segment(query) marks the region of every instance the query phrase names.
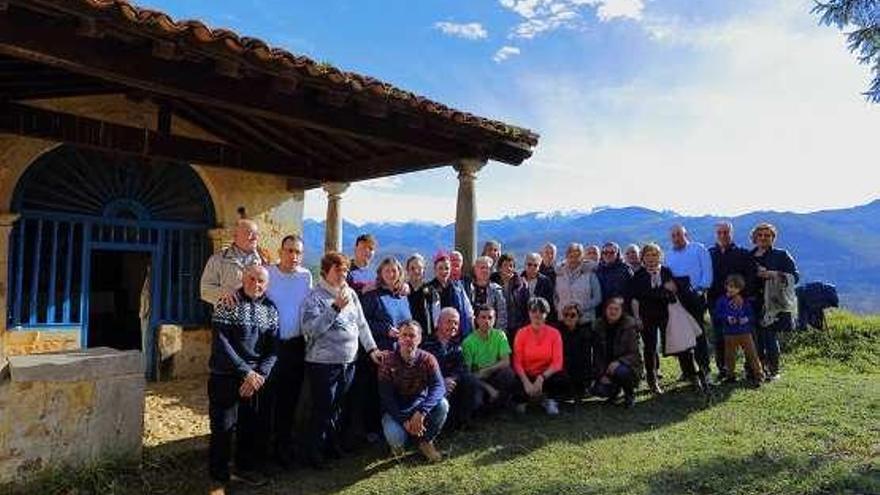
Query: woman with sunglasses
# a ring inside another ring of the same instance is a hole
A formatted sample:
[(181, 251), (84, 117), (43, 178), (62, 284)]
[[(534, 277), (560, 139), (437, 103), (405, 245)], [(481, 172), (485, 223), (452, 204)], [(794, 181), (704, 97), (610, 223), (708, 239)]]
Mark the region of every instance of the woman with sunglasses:
[[(596, 270), (596, 276), (598, 277), (603, 299), (607, 302), (610, 298), (617, 297), (621, 297), (625, 298), (624, 307), (629, 312), (629, 302), (626, 296), (628, 285), (633, 276), (632, 270), (622, 259), (619, 245), (613, 242), (607, 242), (602, 246), (601, 253), (601, 259)], [(603, 316), (601, 307), (597, 309), (597, 317)]]
[(558, 326), (563, 342), (563, 357), (564, 369), (569, 381), (570, 397), (577, 401), (583, 396), (590, 382), (593, 356), (592, 341), (592, 333), (589, 325), (580, 323), (581, 312), (577, 304), (570, 303), (562, 309), (562, 321)]

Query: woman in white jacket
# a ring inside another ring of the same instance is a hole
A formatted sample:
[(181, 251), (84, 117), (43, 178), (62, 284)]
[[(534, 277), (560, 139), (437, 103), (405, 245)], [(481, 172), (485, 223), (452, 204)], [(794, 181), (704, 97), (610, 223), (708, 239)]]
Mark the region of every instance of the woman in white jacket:
[(567, 248), (565, 261), (557, 270), (555, 293), (555, 300), (559, 321), (562, 321), (562, 309), (575, 303), (580, 310), (581, 315), (578, 323), (592, 325), (596, 315), (596, 308), (601, 304), (602, 298), (600, 283), (594, 272), (596, 264), (592, 262), (584, 260), (584, 246), (579, 243), (572, 243)]

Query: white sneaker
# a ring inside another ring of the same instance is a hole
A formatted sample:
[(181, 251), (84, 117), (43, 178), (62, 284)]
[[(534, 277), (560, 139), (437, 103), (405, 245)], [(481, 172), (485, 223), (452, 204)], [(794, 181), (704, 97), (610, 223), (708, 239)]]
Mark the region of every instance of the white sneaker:
[(553, 399), (544, 399), (542, 402), (542, 406), (544, 407), (545, 411), (548, 415), (553, 416), (558, 415), (559, 413), (558, 403)]

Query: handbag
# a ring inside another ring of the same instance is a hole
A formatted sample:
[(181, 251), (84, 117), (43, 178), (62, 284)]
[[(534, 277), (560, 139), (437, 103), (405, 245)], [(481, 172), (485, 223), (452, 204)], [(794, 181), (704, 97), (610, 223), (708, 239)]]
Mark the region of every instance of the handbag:
[(668, 319), (666, 327), (666, 338), (664, 351), (666, 355), (674, 355), (688, 350), (696, 346), (696, 337), (701, 335), (703, 331), (702, 328), (678, 300), (673, 303), (668, 304)]

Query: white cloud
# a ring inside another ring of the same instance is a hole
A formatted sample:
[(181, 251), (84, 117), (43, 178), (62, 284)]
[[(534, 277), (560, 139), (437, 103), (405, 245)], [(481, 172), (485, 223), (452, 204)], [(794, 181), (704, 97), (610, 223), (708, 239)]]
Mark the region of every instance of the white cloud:
[(469, 23), (435, 22), (434, 27), (447, 35), (470, 40), (476, 40), (488, 38), (488, 32), (481, 24), (476, 22)]
[(498, 50), (493, 57), (493, 59), (496, 63), (500, 63), (506, 60), (512, 56), (518, 55), (522, 52), (518, 47), (508, 46), (504, 46)]
[(510, 34), (510, 38), (519, 38), (530, 39), (547, 32), (551, 32), (561, 28), (577, 28), (585, 21), (581, 11), (593, 9), (597, 18), (604, 23), (616, 19), (624, 19), (641, 20), (643, 11), (645, 6), (643, 0), (499, 0), (501, 5), (519, 15), (523, 20), (513, 28)]
[(635, 20), (641, 20), (643, 11), (645, 6), (642, 0), (600, 0), (593, 3), (597, 6), (597, 17), (603, 21), (609, 21), (618, 18), (627, 18)]
[[(516, 210), (545, 210), (601, 204), (617, 205), (636, 204), (691, 213), (739, 213), (765, 208), (799, 211), (846, 206), (876, 199), (880, 190), (880, 168), (870, 160), (876, 155), (876, 130), (880, 124), (880, 106), (866, 104), (860, 93), (869, 74), (846, 49), (843, 37), (834, 29), (817, 27), (809, 15), (809, 0), (767, 3), (763, 9), (717, 25), (689, 26), (681, 21), (665, 23), (664, 42), (688, 44), (702, 60), (689, 65), (677, 81), (660, 83), (648, 72), (624, 84), (589, 88), (581, 75), (548, 74), (528, 76), (521, 81), (524, 102), (532, 102), (542, 139), (534, 159), (522, 170), (493, 169), (485, 183), (541, 181), (541, 190), (521, 197)], [(493, 216), (513, 213), (502, 191), (485, 191), (481, 199), (493, 209), (482, 213)]]
[[(432, 194), (407, 192), (404, 188), (389, 189), (371, 187), (375, 180), (361, 183), (354, 183), (343, 195), (341, 202), (342, 213), (345, 220), (359, 224), (375, 221), (431, 221), (446, 224), (454, 221), (457, 189), (456, 172), (450, 167), (445, 167), (439, 173), (433, 172), (441, 178), (432, 177)], [(304, 214), (306, 218), (322, 220), (326, 218), (327, 196), (321, 188), (306, 192)], [(410, 180), (424, 180), (425, 173), (409, 174)]]
[[(634, 28), (647, 30), (661, 45), (687, 46), (687, 59), (676, 59), (675, 72), (662, 72), (650, 63), (632, 81), (598, 86), (584, 73), (540, 73), (540, 66), (530, 66), (517, 81), (503, 88), (486, 88), (487, 94), (499, 93), (497, 98), (481, 96), (480, 113), (490, 115), (529, 115), (529, 125), (542, 135), (534, 157), (520, 168), (492, 163), (480, 172), (477, 184), (478, 209), (481, 219), (532, 211), (587, 209), (596, 205), (637, 205), (692, 214), (735, 214), (762, 209), (804, 211), (851, 206), (879, 198), (880, 170), (876, 162), (876, 131), (880, 126), (880, 105), (869, 105), (861, 95), (871, 74), (847, 51), (844, 37), (835, 28), (819, 27), (809, 13), (811, 0), (756, 1), (757, 8), (712, 25), (695, 24), (679, 18), (655, 19), (648, 15)], [(452, 169), (403, 177), (403, 186), (393, 191), (373, 191), (355, 186), (342, 199), (346, 219), (393, 220), (421, 219), (447, 223), (455, 220), (456, 179)], [(309, 193), (305, 215), (324, 218), (325, 195)], [(430, 195), (410, 193), (409, 186), (431, 182)]]

